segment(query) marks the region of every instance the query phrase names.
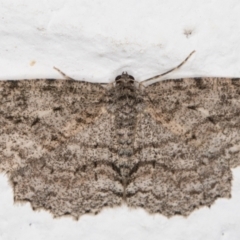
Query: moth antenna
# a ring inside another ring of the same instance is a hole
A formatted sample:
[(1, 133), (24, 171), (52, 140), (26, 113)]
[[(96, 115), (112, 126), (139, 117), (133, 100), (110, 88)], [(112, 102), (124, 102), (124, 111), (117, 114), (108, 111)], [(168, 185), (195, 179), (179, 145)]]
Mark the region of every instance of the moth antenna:
[(64, 73), (59, 69), (54, 66), (53, 68), (57, 71), (67, 80), (76, 80), (70, 77)]
[(155, 79), (168, 74), (169, 73), (174, 71), (178, 69), (184, 64), (186, 63), (186, 62), (191, 56), (195, 51), (196, 50), (192, 51), (184, 61), (174, 68), (166, 72), (159, 75), (157, 75), (148, 79), (145, 80), (140, 83), (144, 83)]

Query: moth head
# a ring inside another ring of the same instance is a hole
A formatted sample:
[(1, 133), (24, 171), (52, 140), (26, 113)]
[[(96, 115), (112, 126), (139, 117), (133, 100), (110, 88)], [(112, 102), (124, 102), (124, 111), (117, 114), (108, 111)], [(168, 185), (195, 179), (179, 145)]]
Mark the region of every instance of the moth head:
[(123, 72), (123, 73), (115, 78), (115, 82), (117, 85), (122, 84), (128, 84), (133, 85), (135, 81), (133, 76), (129, 75), (128, 74), (127, 72)]

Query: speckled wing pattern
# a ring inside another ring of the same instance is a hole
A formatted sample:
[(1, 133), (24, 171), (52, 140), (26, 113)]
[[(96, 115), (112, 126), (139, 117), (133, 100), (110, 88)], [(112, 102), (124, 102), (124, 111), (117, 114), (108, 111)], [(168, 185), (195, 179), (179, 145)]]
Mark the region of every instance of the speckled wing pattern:
[(189, 79), (185, 78), (161, 81), (148, 86), (145, 90), (149, 103), (142, 115), (140, 123), (142, 127), (142, 135), (143, 147), (140, 153), (139, 169), (132, 175), (131, 184), (127, 187), (128, 205), (134, 207), (141, 206), (153, 213), (158, 212), (170, 217), (177, 214), (187, 215), (200, 206), (210, 206), (218, 197), (231, 197), (231, 182), (232, 178), (231, 169), (240, 165), (240, 79), (214, 78), (201, 78)]
[(34, 209), (43, 208), (49, 210), (56, 216), (69, 214), (77, 218), (85, 212), (97, 212), (105, 205), (119, 205), (121, 200), (116, 191), (122, 192), (122, 186), (113, 180), (115, 172), (111, 168), (109, 152), (103, 145), (110, 144), (111, 119), (106, 112), (104, 103), (106, 90), (99, 84), (67, 80), (25, 80), (21, 81), (0, 81), (0, 88), (0, 167), (2, 171), (7, 172), (14, 189), (14, 201), (29, 201)]
[(231, 168), (240, 166), (240, 104), (240, 79), (212, 78), (178, 79), (161, 81), (144, 87), (127, 74), (124, 73), (116, 78), (115, 82), (104, 87), (101, 84), (70, 80), (49, 80), (45, 79), (35, 80), (0, 81), (0, 170), (7, 173), (14, 190), (14, 201), (29, 201), (34, 209), (43, 208), (50, 211), (54, 216), (70, 215), (76, 218), (86, 213), (98, 213), (105, 207), (119, 206), (124, 202), (130, 207), (141, 207), (152, 213), (160, 213), (168, 217), (178, 214), (187, 216), (195, 209), (201, 206), (210, 206), (218, 197), (231, 197)]

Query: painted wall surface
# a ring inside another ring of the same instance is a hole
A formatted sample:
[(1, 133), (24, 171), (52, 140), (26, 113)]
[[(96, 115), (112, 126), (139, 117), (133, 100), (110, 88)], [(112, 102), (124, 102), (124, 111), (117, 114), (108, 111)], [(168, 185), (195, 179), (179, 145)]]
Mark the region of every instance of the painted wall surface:
[[(181, 0), (46, 0), (39, 1), (30, 0), (0, 0), (0, 79), (47, 78), (62, 78), (52, 67), (57, 67), (70, 76), (75, 79), (97, 82), (110, 82), (123, 71), (127, 71), (139, 81), (164, 72), (179, 64), (192, 50), (197, 51), (182, 68), (170, 74), (164, 78), (213, 76), (224, 77), (240, 77), (240, 2), (236, 0), (197, 0), (193, 1)], [(151, 215), (141, 209), (130, 209), (125, 206), (112, 209), (105, 209), (96, 216), (88, 215), (81, 217), (78, 222), (68, 218), (53, 219), (51, 215), (45, 211), (34, 212), (28, 203), (24, 204), (14, 204), (12, 190), (4, 174), (0, 175), (0, 240), (57, 239), (62, 240), (69, 239), (74, 240), (78, 239), (99, 240), (122, 239), (141, 240), (145, 239), (184, 240), (192, 239), (199, 240), (240, 239), (240, 168), (235, 168), (233, 174), (232, 199), (218, 199), (211, 208), (204, 208), (195, 211), (187, 218), (178, 216), (169, 219), (159, 214)]]

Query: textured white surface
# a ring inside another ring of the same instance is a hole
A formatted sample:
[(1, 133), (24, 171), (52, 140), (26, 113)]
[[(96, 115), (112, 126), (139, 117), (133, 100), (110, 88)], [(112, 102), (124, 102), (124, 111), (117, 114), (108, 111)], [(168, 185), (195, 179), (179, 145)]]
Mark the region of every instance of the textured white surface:
[[(84, 79), (90, 81), (110, 82), (123, 71), (127, 71), (137, 79), (142, 80), (166, 71), (180, 63), (192, 50), (197, 50), (193, 57), (179, 70), (170, 74), (166, 78), (206, 76), (240, 77), (240, 36), (239, 32), (240, 22), (240, 2), (236, 0), (197, 0), (193, 1), (181, 0), (46, 0), (39, 1), (32, 0), (0, 0), (0, 62), (1, 70), (0, 79), (45, 78), (62, 78), (52, 67), (56, 66), (75, 79)], [(234, 178), (231, 199), (220, 199), (210, 208), (203, 208), (192, 213), (188, 218), (180, 217), (167, 218), (160, 215), (150, 215), (142, 209), (133, 210), (126, 207), (105, 210), (96, 216), (88, 215), (84, 216), (77, 222), (69, 218), (54, 219), (47, 211), (33, 212), (28, 204), (13, 204), (13, 193), (3, 173), (0, 177), (0, 240), (56, 239), (61, 240), (90, 239), (132, 239), (149, 239), (180, 240), (195, 239), (199, 240), (240, 239), (240, 168), (234, 170)], [(187, 37), (186, 32), (192, 32)]]

